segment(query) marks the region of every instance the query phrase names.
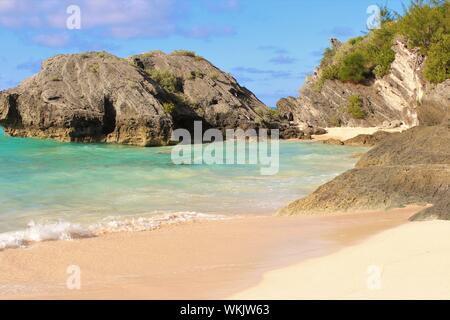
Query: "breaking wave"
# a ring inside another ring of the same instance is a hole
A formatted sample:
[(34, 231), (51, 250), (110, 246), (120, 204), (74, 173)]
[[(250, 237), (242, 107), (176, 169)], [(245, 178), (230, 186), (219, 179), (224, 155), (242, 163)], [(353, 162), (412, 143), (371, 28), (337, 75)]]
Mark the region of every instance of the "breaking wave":
[(42, 224), (31, 221), (28, 225), (26, 229), (4, 233), (0, 233), (0, 250), (24, 247), (36, 242), (60, 240), (69, 240), (94, 237), (110, 233), (150, 231), (161, 228), (163, 226), (191, 222), (202, 221), (223, 220), (228, 218), (224, 216), (200, 213), (194, 212), (181, 212), (177, 213), (153, 215), (148, 217), (128, 217), (124, 218), (118, 217), (113, 217), (103, 219), (98, 223), (87, 225), (62, 221)]

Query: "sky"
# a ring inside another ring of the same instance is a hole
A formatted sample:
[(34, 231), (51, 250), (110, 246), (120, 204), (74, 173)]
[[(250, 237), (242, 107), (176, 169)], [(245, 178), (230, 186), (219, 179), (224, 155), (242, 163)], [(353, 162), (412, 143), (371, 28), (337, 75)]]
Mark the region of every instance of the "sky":
[[(351, 37), (362, 35), (367, 29), (367, 22), (371, 15), (368, 11), (369, 6), (380, 4), (375, 0), (151, 0), (0, 0), (0, 90), (13, 87), (26, 78), (38, 72), (42, 61), (56, 54), (104, 50), (122, 57), (154, 50), (169, 52), (179, 49), (191, 50), (206, 58), (219, 68), (234, 75), (239, 82), (253, 92), (267, 105), (275, 107), (278, 99), (289, 96), (298, 96), (298, 91), (307, 75), (319, 64), (323, 52), (329, 45), (330, 38), (335, 37), (343, 41)], [(401, 0), (387, 1), (389, 7), (401, 11)]]

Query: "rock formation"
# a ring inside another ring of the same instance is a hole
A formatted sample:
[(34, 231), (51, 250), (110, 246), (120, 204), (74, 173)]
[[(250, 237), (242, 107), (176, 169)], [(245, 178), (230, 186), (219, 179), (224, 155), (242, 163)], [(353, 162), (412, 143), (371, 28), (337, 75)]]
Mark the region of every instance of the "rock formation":
[(240, 86), (232, 76), (221, 71), (206, 60), (191, 52), (179, 51), (169, 55), (159, 52), (144, 54), (122, 59), (104, 52), (88, 53), (56, 56), (45, 61), (40, 72), (36, 75), (22, 82), (18, 87), (0, 93), (0, 125), (4, 126), (6, 133), (13, 136), (51, 138), (63, 141), (116, 143), (143, 146), (169, 145), (172, 130), (178, 128), (192, 130), (194, 121), (203, 121), (203, 129), (216, 128), (223, 130), (230, 128), (254, 129), (265, 128), (280, 129), (283, 138), (302, 137), (303, 133), (295, 127), (291, 128), (288, 121), (277, 115), (254, 96), (249, 90)]
[[(402, 41), (397, 41), (393, 48), (395, 52), (395, 59), (388, 74), (380, 79), (374, 79), (365, 84), (346, 83), (336, 80), (326, 80), (320, 90), (317, 89), (318, 75), (321, 71), (317, 71), (314, 76), (309, 76), (300, 91), (300, 98), (290, 97), (282, 99), (277, 103), (279, 111), (284, 114), (290, 114), (296, 123), (302, 127), (309, 126), (332, 127), (340, 126), (361, 127), (381, 126), (387, 122), (398, 121), (407, 126), (414, 126), (419, 124), (436, 124), (436, 114), (442, 114), (442, 106), (449, 105), (450, 97), (450, 79), (438, 85), (430, 84), (422, 78), (422, 70), (424, 63), (424, 57), (416, 50), (409, 50)], [(362, 109), (367, 116), (363, 119), (355, 119), (346, 111), (350, 96), (357, 96), (361, 98)], [(339, 45), (334, 38), (332, 46)]]
[(280, 214), (289, 215), (317, 212), (328, 212), (375, 209), (386, 209), (416, 203), (429, 203), (435, 205), (431, 208), (427, 209), (419, 214), (415, 219), (426, 219), (431, 218), (450, 219), (450, 129), (446, 125), (430, 127), (416, 127), (399, 134), (394, 134), (384, 139), (382, 143), (375, 147), (360, 159), (355, 168), (339, 176), (335, 179), (319, 188), (308, 197), (291, 203), (285, 208), (280, 210)]
[(379, 131), (371, 135), (369, 134), (361, 134), (353, 138), (343, 141), (336, 139), (330, 139), (322, 141), (325, 144), (335, 145), (358, 146), (362, 146), (371, 147), (376, 145), (380, 143), (388, 137), (394, 134), (399, 134), (397, 133), (392, 133), (384, 131)]

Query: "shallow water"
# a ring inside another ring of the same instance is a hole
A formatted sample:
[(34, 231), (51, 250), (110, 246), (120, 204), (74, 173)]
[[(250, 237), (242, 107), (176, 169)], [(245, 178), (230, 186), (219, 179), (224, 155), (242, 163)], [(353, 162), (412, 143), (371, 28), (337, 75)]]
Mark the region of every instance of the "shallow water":
[(259, 166), (241, 165), (174, 165), (171, 160), (171, 147), (144, 148), (99, 144), (62, 143), (46, 140), (5, 137), (0, 127), (0, 233), (24, 229), (31, 220), (40, 225), (64, 221), (86, 225), (109, 219), (123, 219), (127, 217), (151, 217), (155, 215), (185, 213), (189, 216), (195, 213), (222, 215), (271, 214), (291, 201), (307, 194), (323, 183), (353, 166), (356, 160), (352, 155), (365, 150), (361, 148), (334, 146), (302, 142), (280, 142), (280, 172), (273, 176), (261, 176)]

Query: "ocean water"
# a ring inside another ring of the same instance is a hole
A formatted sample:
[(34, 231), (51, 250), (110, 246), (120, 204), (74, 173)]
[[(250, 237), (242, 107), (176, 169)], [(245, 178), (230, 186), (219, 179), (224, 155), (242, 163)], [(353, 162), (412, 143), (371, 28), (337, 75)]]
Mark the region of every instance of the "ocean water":
[(71, 238), (75, 236), (88, 236), (110, 230), (148, 230), (167, 223), (199, 219), (225, 218), (233, 215), (272, 214), (291, 201), (306, 195), (320, 185), (353, 166), (356, 160), (352, 155), (364, 151), (364, 148), (333, 146), (304, 142), (280, 142), (280, 169), (278, 174), (271, 176), (261, 176), (259, 166), (239, 165), (174, 165), (171, 160), (171, 147), (145, 148), (112, 145), (63, 143), (47, 140), (16, 138), (6, 137), (0, 127), (0, 248), (20, 246), (34, 241)]

